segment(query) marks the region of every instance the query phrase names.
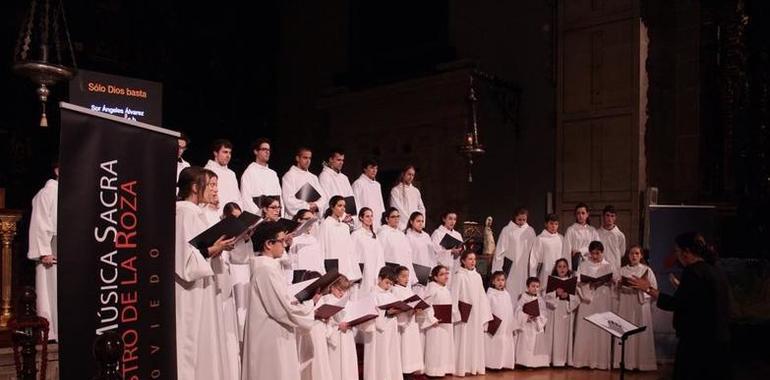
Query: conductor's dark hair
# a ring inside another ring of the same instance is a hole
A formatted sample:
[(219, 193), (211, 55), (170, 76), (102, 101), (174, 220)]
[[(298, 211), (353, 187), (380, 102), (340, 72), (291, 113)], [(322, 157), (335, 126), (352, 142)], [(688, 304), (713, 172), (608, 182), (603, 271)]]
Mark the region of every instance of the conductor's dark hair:
[(178, 197), (181, 201), (187, 198), (192, 194), (195, 186), (198, 194), (202, 195), (207, 184), (208, 178), (204, 169), (196, 166), (192, 166), (184, 169), (180, 172), (179, 178), (177, 183), (179, 190)]
[(225, 139), (218, 139), (213, 141), (212, 146), (211, 145), (212, 152), (217, 152), (223, 148), (227, 148), (232, 149), (233, 147), (232, 143), (229, 140)]
[(270, 140), (267, 138), (259, 138), (253, 142), (251, 146), (251, 148), (252, 152), (259, 149), (260, 147), (263, 143), (267, 143), (268, 145), (272, 145)]
[(267, 242), (276, 239), (280, 233), (284, 231), (284, 227), (281, 226), (278, 222), (268, 221), (263, 221), (260, 225), (256, 234), (252, 238), (254, 241), (255, 246), (260, 252), (263, 251)]
[(696, 256), (703, 258), (707, 263), (712, 264), (716, 262), (718, 255), (714, 247), (707, 244), (703, 235), (697, 232), (686, 232), (679, 235), (675, 238), (676, 245), (682, 251), (686, 251)]
[(540, 283), (540, 282), (539, 278), (535, 277), (528, 277), (526, 281), (526, 286), (528, 286), (532, 283)]
[(604, 248), (605, 250), (603, 243), (599, 241), (591, 241), (588, 248), (589, 252), (595, 250), (600, 250), (598, 251), (604, 252)]
[(381, 223), (382, 225), (386, 225), (388, 220), (388, 216), (390, 216), (394, 211), (397, 212), (399, 211), (394, 207), (388, 207), (383, 213), (381, 217)]
[(365, 169), (370, 166), (378, 166), (378, 162), (373, 158), (371, 157), (367, 157), (362, 160), (362, 167), (361, 165), (362, 170)]

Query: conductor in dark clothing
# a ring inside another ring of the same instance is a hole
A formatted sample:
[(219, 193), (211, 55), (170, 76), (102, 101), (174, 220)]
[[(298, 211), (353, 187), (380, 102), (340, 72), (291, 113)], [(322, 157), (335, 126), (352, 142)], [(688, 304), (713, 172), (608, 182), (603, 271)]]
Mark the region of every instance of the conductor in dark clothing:
[(675, 248), (678, 259), (684, 267), (679, 285), (674, 294), (669, 295), (651, 287), (649, 281), (643, 278), (632, 279), (633, 286), (644, 291), (657, 301), (658, 308), (673, 312), (673, 324), (678, 340), (674, 370), (674, 379), (731, 379), (729, 340), (730, 342), (729, 323), (730, 308), (727, 281), (722, 271), (715, 265), (716, 255), (700, 234), (691, 232), (677, 235)]

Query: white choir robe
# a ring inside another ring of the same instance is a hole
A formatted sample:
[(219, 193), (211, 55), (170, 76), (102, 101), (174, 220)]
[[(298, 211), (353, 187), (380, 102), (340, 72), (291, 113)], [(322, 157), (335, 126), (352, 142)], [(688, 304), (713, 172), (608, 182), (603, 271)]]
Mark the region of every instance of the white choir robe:
[(409, 228), (406, 233), (407, 240), (409, 241), (413, 254), (413, 263), (431, 268), (432, 269), (438, 264), (437, 257), (437, 249), (444, 249), (439, 245), (434, 243), (430, 236), (424, 230), (419, 233)]
[(526, 281), (529, 274), (530, 266), (529, 262), (532, 251), (537, 239), (534, 229), (526, 223), (520, 226), (511, 221), (501, 230), (496, 247), (492, 270), (495, 271), (503, 269), (504, 261), (504, 257), (509, 258), (512, 262), (511, 268), (506, 275), (506, 289), (512, 298), (512, 304), (516, 303), (519, 294), (523, 293), (526, 288)]
[(304, 333), (313, 327), (314, 317), (313, 310), (306, 305), (295, 304), (294, 297), (290, 295), (278, 260), (267, 256), (257, 256), (250, 260), (252, 275), (249, 296), (249, 307), (243, 351), (243, 366), (241, 380), (264, 379), (300, 379), (300, 373), (295, 332)]
[(282, 194), (281, 196), (283, 204), (284, 217), (292, 219), (300, 209), (309, 209), (309, 203), (295, 197), (298, 190), (306, 184), (310, 184), (320, 195), (320, 198), (314, 202), (318, 208), (318, 216), (323, 215), (325, 210), (328, 206), (329, 199), (319, 181), (317, 176), (310, 172), (301, 169), (294, 164), (282, 177)]
[(608, 230), (603, 227), (596, 229), (599, 240), (603, 243), (604, 249), (603, 257), (613, 266), (614, 271), (619, 271), (622, 265), (621, 261), (626, 252), (626, 241), (625, 236), (621, 230), (615, 225), (612, 229)]
[[(261, 216), (261, 209), (260, 205), (255, 204), (253, 198), (261, 196), (276, 196), (281, 197), (282, 193), (277, 173), (273, 170), (256, 162), (251, 162), (241, 177), (241, 184), (240, 188), (243, 210)], [(281, 217), (284, 211), (282, 207)]]
[[(453, 311), (452, 319), (454, 323), (455, 363), (454, 376), (464, 376), (468, 373), (475, 375), (485, 373), (485, 348), (484, 337), (487, 323), (493, 319), (489, 300), (485, 293), (481, 277), (475, 269), (468, 269), (461, 267), (456, 270), (456, 274), (451, 287), (453, 306)], [(458, 307), (459, 301), (472, 305), (468, 321), (464, 323), (461, 319), (461, 315)]]
[[(563, 239), (562, 235), (558, 233), (552, 234), (544, 229), (538, 236), (532, 251), (529, 263), (529, 276), (538, 277), (540, 281), (541, 289), (545, 289), (548, 279), (554, 268), (555, 263), (558, 259), (563, 258), (567, 260), (569, 268), (570, 257), (565, 257), (563, 249)], [(538, 267), (540, 268), (538, 273)]]
[[(600, 239), (596, 229), (589, 224), (582, 225), (574, 222), (567, 230), (565, 233), (563, 247), (565, 257), (569, 257), (572, 261), (572, 252), (575, 251), (580, 252), (580, 258), (581, 262), (587, 260), (589, 252), (588, 247), (592, 241), (600, 241)], [(577, 268), (570, 268), (574, 270)]]
[[(401, 347), (398, 332), (398, 322), (397, 317), (385, 316), (386, 310), (378, 309), (379, 316), (374, 321), (374, 329), (365, 333), (364, 346), (364, 380), (403, 380), (403, 375), (401, 369)], [(389, 291), (376, 286), (369, 296), (374, 297), (376, 305), (385, 305), (395, 301), (396, 297)]]
[[(343, 173), (334, 170), (324, 164), (322, 171), (319, 175), (319, 182), (325, 193), (330, 198), (336, 195), (342, 196), (343, 198), (347, 197), (354, 196), (353, 190), (347, 176)], [(357, 208), (361, 208), (358, 205), (356, 199), (356, 204)]]
[[(401, 359), (402, 373), (407, 374), (423, 371), (424, 367), (423, 350), (420, 334), (420, 330), (416, 320), (415, 311), (412, 310), (400, 313), (397, 317), (399, 328), (399, 333), (401, 349)], [(398, 299), (404, 300), (414, 295), (414, 292), (408, 287), (397, 285), (392, 286), (392, 292)]]
[(411, 246), (405, 234), (402, 230), (395, 229), (387, 225), (383, 225), (378, 234), (378, 240), (383, 247), (385, 262), (397, 263), (409, 269), (409, 284), (413, 285), (417, 283), (417, 279), (413, 267), (413, 256)]
[[(424, 332), (425, 337), (424, 350), (424, 374), (428, 376), (439, 377), (450, 375), (454, 372), (454, 364), (455, 358), (454, 354), (453, 323), (438, 323), (433, 307), (425, 309), (425, 316), (423, 324), (421, 326)], [(427, 284), (424, 294), (424, 301), (430, 305), (452, 305), (452, 298), (448, 288), (432, 281)]]
[(326, 259), (338, 259), (338, 272), (346, 276), (351, 281), (355, 281), (362, 278), (361, 270), (358, 264), (358, 255), (355, 251), (353, 239), (351, 237), (349, 224), (340, 221), (333, 216), (328, 216), (321, 224), (319, 231), (319, 240)]
[[(564, 366), (572, 362), (575, 312), (581, 302), (577, 295), (569, 295), (566, 300), (559, 299), (554, 291), (545, 295), (546, 307), (545, 313), (547, 319), (547, 323), (545, 331), (546, 339), (551, 349), (551, 362), (553, 366)], [(568, 276), (562, 279), (569, 279)]]
[[(382, 194), (380, 182), (371, 179), (364, 174), (361, 174), (357, 180), (353, 182), (352, 187), (353, 193), (359, 210), (366, 206), (372, 210), (375, 222), (380, 220), (385, 210)], [(379, 228), (378, 224), (377, 226), (373, 226), (375, 230)]]
[(450, 282), (454, 272), (454, 268), (459, 268), (459, 255), (457, 258), (453, 257), (451, 250), (443, 248), (440, 243), (447, 234), (460, 241), (464, 240), (460, 232), (454, 229), (450, 230), (442, 225), (435, 229), (431, 235), (432, 241), (436, 244), (437, 248), (436, 252), (438, 264), (448, 267)]
[[(578, 283), (577, 293), (581, 301), (576, 318), (573, 358), (571, 365), (578, 368), (583, 367), (588, 367), (596, 369), (608, 369), (610, 365), (610, 335), (605, 331), (584, 319), (586, 317), (596, 313), (611, 311), (611, 299), (615, 292), (608, 284), (592, 290), (588, 284)], [(595, 278), (611, 273), (615, 276), (612, 266), (605, 259), (598, 263), (587, 260), (581, 262), (576, 275), (584, 274)]]
[[(515, 314), (518, 323), (519, 331), (517, 335), (516, 348), (516, 363), (528, 367), (544, 367), (550, 365), (550, 351), (551, 347), (544, 332), (547, 322), (547, 318), (545, 312), (547, 307), (545, 301), (540, 297), (531, 295), (525, 292), (521, 294), (517, 303)], [(534, 300), (538, 300), (540, 315), (530, 322), (527, 314), (523, 312), (523, 305)]]
[(506, 290), (498, 290), (494, 288), (488, 288), (487, 294), (493, 315), (501, 319), (501, 323), (495, 335), (485, 333), (485, 363), (487, 368), (496, 369), (500, 369), (504, 368), (513, 369), (516, 362), (516, 349), (515, 332), (518, 328), (517, 322), (514, 316), (514, 311), (510, 296)]
[(28, 259), (35, 261), (35, 288), (37, 296), (36, 305), (38, 315), (47, 319), (49, 323), (49, 339), (58, 340), (57, 283), (57, 263), (47, 268), (40, 261), (43, 256), (50, 256), (57, 257), (57, 246), (56, 241), (57, 231), (58, 197), (58, 181), (50, 178), (34, 197), (32, 201), (32, 209), (30, 218)]
[[(625, 368), (645, 371), (657, 370), (653, 324), (651, 312), (651, 299), (649, 295), (636, 289), (621, 286), (617, 288), (619, 294), (618, 315), (632, 323), (638, 326), (647, 326), (646, 331), (630, 336), (626, 342), (625, 363)], [(655, 275), (651, 268), (643, 264), (639, 264), (635, 266), (623, 266), (620, 270), (620, 276), (627, 277), (643, 277), (647, 271), (646, 277), (650, 282), (652, 288), (657, 288), (657, 283)], [(615, 353), (615, 368), (619, 368), (621, 350), (616, 348)]]
[[(329, 332), (326, 323), (317, 319), (312, 325), (309, 331), (301, 329), (296, 333), (300, 371), (300, 376), (302, 380), (331, 380), (335, 379), (332, 371), (327, 342), (327, 333)], [(313, 307), (313, 300), (308, 300), (303, 304)]]
[(375, 234), (370, 231), (363, 228), (359, 228), (352, 233), (351, 236), (354, 242), (354, 249), (359, 255), (358, 262), (363, 264), (362, 282), (359, 290), (361, 295), (367, 294), (373, 291), (373, 288), (377, 286), (379, 272), (381, 268), (385, 266), (384, 251)]
[[(330, 365), (332, 371), (333, 379), (350, 380), (358, 380), (358, 364), (355, 340), (356, 331), (351, 327), (345, 332), (339, 331), (339, 324), (344, 320), (345, 310), (343, 309), (331, 317), (326, 323), (327, 333), (327, 346)], [(338, 305), (341, 301), (332, 294), (327, 294), (320, 299), (317, 307), (326, 304)]]
[(177, 373), (179, 379), (203, 380), (216, 379), (237, 379), (238, 373), (232, 373), (225, 340), (226, 332), (222, 319), (222, 308), (217, 296), (217, 285), (215, 281), (215, 274), (211, 264), (198, 249), (187, 242), (206, 229), (207, 223), (200, 206), (188, 201), (178, 201), (176, 205), (175, 275)]
[(401, 216), (399, 222), (399, 229), (403, 231), (405, 230), (408, 224), (408, 219), (413, 212), (418, 211), (423, 214), (423, 215), (427, 221), (426, 209), (419, 190), (413, 185), (407, 185), (400, 183), (392, 188), (390, 194), (390, 206), (396, 208)]
[(235, 173), (226, 166), (223, 166), (212, 160), (209, 160), (204, 169), (209, 169), (217, 174), (218, 180), (217, 184), (219, 201), (218, 208), (220, 215), (226, 203), (235, 202), (242, 208), (241, 195)]
[(288, 253), (291, 264), (291, 270), (287, 279), (290, 283), (293, 278), (293, 271), (298, 270), (315, 271), (323, 275), (326, 273), (324, 263), (325, 256), (323, 248), (319, 240), (309, 232), (301, 235), (293, 237), (291, 246)]

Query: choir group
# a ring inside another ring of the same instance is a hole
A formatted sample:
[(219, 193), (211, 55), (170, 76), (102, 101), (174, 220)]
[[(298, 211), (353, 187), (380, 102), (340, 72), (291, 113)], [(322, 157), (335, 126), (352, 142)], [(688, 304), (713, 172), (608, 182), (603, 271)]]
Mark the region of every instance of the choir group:
[[(626, 369), (656, 370), (649, 294), (628, 285), (628, 278), (647, 278), (655, 288), (655, 275), (645, 263), (643, 250), (637, 244), (627, 249), (625, 237), (615, 224), (616, 212), (611, 205), (603, 209), (601, 227), (595, 229), (589, 222), (590, 209), (583, 202), (575, 207), (575, 221), (561, 236), (558, 217), (550, 213), (539, 236), (527, 222), (527, 209), (517, 209), (500, 233), (492, 262), (490, 285), (486, 290), (476, 267), (476, 255), (463, 248), (463, 236), (455, 229), (458, 213), (449, 210), (441, 215), (442, 223), (431, 234), (425, 229), (426, 212), (420, 191), (413, 185), (415, 168), (407, 165), (391, 192), (386, 208), (377, 174), (377, 161), (364, 160), (360, 176), (352, 184), (342, 172), (344, 151), (331, 150), (318, 177), (309, 171), (312, 153), (307, 147), (296, 150), (295, 163), (281, 178), (268, 165), (272, 148), (268, 139), (257, 140), (252, 148), (255, 159), (238, 179), (228, 166), (233, 148), (227, 140), (217, 140), (212, 147), (212, 159), (202, 168), (189, 165), (182, 157), (188, 141), (179, 139), (175, 255), (177, 357), (178, 379), (359, 379), (393, 379), (484, 374), (486, 370), (568, 366), (607, 369), (620, 363), (619, 348), (612, 357), (610, 336), (583, 318), (598, 312), (613, 311), (634, 324), (647, 326), (647, 330), (630, 338), (626, 345)], [(50, 198), (38, 194), (34, 202), (29, 257), (38, 261), (38, 282), (56, 268), (40, 257), (56, 256), (42, 244), (55, 238), (55, 225), (50, 227)], [(222, 236), (204, 247), (189, 242), (225, 218), (238, 218), (245, 214), (262, 218), (246, 238)], [(55, 337), (55, 288), (39, 298), (38, 311), (52, 317)]]

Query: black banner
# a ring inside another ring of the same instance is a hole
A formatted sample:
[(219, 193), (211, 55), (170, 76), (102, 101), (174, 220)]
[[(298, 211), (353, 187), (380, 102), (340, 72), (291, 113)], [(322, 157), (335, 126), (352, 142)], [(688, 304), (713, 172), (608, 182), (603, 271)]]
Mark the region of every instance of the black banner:
[(162, 87), (161, 83), (107, 74), (79, 69), (77, 74), (69, 83), (69, 102), (96, 111), (127, 119), (134, 120), (155, 125), (160, 125), (162, 120)]
[(91, 347), (97, 336), (107, 332), (116, 332), (125, 345), (121, 360), (124, 379), (176, 379), (174, 281), (175, 166), (178, 133), (97, 112), (62, 102), (61, 107), (60, 180), (58, 204), (58, 286), (60, 369), (61, 379), (91, 379), (97, 369)]

